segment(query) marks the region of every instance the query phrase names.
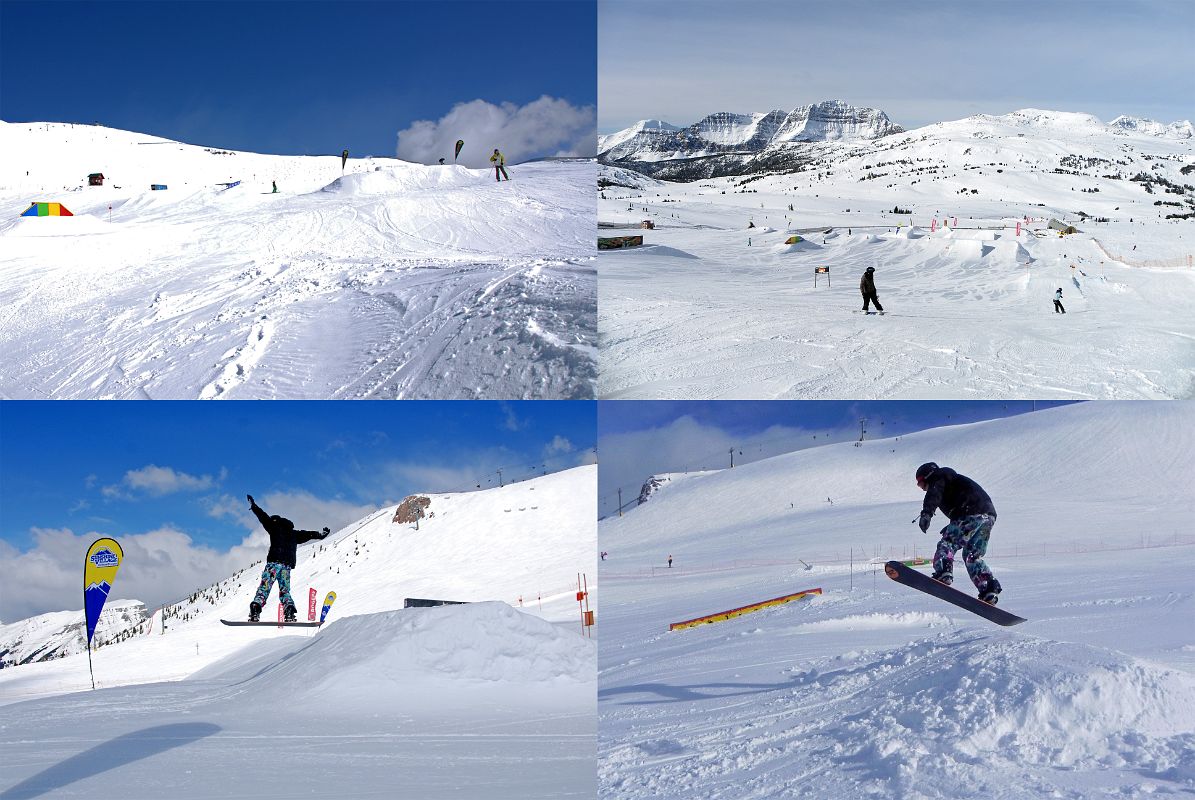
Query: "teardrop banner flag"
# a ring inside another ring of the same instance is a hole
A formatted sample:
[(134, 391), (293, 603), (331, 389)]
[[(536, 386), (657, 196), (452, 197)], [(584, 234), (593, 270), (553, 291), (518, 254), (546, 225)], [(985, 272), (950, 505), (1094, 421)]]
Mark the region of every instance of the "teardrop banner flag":
[[(91, 667), (91, 643), (97, 623), (123, 558), (123, 552), (118, 542), (111, 538), (102, 538), (95, 541), (88, 549), (84, 568), (84, 605), (89, 661), (89, 670)], [(92, 686), (94, 690), (94, 675), (92, 670)]]
[(336, 594), (334, 591), (330, 591), (325, 598), (320, 617), (320, 624), (324, 622), (333, 603), (336, 598)]
[(454, 162), (455, 162), (464, 145), (464, 140), (457, 140), (455, 147), (454, 158)]

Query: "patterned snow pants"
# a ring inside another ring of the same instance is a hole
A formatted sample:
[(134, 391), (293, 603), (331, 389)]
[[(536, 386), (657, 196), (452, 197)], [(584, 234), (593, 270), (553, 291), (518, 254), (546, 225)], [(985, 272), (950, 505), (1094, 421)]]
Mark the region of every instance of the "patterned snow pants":
[(259, 585), (253, 601), (264, 608), (274, 582), (278, 583), (280, 600), (285, 607), (294, 607), (294, 602), (290, 592), (290, 576), (291, 568), (282, 564), (274, 562), (266, 562)]
[(977, 514), (953, 522), (941, 531), (941, 539), (938, 544), (934, 559), (935, 576), (952, 575), (954, 553), (962, 548), (964, 561), (968, 574), (976, 587), (981, 593), (987, 588), (989, 581), (994, 580), (992, 573), (982, 558), (985, 555), (991, 530), (996, 518), (987, 514)]

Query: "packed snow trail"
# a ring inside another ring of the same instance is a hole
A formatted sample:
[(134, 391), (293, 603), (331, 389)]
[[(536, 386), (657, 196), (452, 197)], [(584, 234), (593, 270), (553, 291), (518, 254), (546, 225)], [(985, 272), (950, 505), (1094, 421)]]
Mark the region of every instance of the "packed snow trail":
[[(118, 185), (64, 189), (0, 173), (0, 204), (19, 209), (41, 196), (63, 197), (74, 218), (11, 218), (0, 222), (0, 335), (7, 341), (0, 369), (0, 396), (16, 398), (292, 398), (592, 398), (596, 367), (596, 272), (592, 261), (593, 163), (565, 161), (517, 165), (519, 180), (497, 186), (483, 170), (416, 165), (389, 159), (352, 160), (341, 177), (339, 159), (216, 154), (189, 145), (124, 151), (135, 134), (109, 130), (110, 141), (85, 149), (84, 132), (64, 126), (0, 125), (0, 143), (34, 154), (32, 173), (63, 179), (37, 158), (54, 159), (82, 150), (133, 176), (153, 170), (131, 159), (146, 153), (156, 155), (158, 169), (178, 173), (166, 191), (150, 191), (134, 177)], [(217, 184), (228, 168), (259, 176), (228, 189)], [(282, 192), (272, 195), (266, 175), (279, 173)]]

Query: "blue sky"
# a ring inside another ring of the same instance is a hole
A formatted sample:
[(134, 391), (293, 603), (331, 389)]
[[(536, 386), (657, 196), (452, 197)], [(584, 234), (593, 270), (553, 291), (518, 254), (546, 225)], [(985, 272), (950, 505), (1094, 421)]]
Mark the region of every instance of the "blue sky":
[(649, 118), (686, 126), (715, 111), (763, 112), (834, 99), (885, 110), (895, 123), (911, 128), (979, 113), (1003, 114), (1026, 107), (1093, 113), (1106, 122), (1123, 113), (1167, 122), (1195, 118), (1195, 97), (1191, 77), (1195, 72), (1195, 4), (1186, 0), (971, 0), (949, 3), (921, 0), (885, 4), (874, 0), (683, 0), (599, 0), (599, 132), (610, 133)]
[[(577, 109), (589, 108), (589, 127), (596, 98), (596, 9), (594, 0), (467, 2), (341, 0), (337, 2), (174, 0), (167, 2), (34, 2), (6, 0), (0, 5), (0, 120), (101, 122), (106, 125), (209, 146), (278, 154), (338, 154), (347, 147), (353, 155), (395, 156), (397, 133), (418, 121), (439, 121), (456, 105), (481, 100), (493, 106), (521, 108), (546, 95)], [(539, 126), (549, 128), (558, 121), (540, 114)], [(451, 135), (472, 139), (466, 125)], [(560, 132), (565, 139), (578, 135), (572, 129)]]
[(732, 448), (736, 465), (783, 453), (834, 442), (858, 440), (864, 418), (867, 439), (878, 439), (932, 428), (1003, 417), (1064, 405), (1067, 401), (610, 401), (598, 403), (599, 481), (599, 515), (617, 512), (619, 487), (624, 504), (634, 500), (647, 477), (655, 473), (729, 467)]
[[(62, 573), (76, 579), (84, 548), (97, 536), (140, 537), (142, 548), (159, 554), (172, 585), (142, 589), (147, 603), (172, 598), (227, 575), (251, 561), (243, 549), (252, 538), (263, 556), (266, 543), (244, 497), (250, 493), (268, 511), (289, 517), (302, 529), (339, 528), (409, 494), (486, 488), (513, 480), (593, 462), (596, 408), (592, 402), (284, 402), (5, 402), (0, 403), (0, 557), (8, 575), (53, 587)], [(34, 585), (17, 592), (10, 580), (0, 595), (0, 620), (78, 606), (77, 580), (68, 580), (65, 596), (45, 595), (35, 612), (16, 612), (14, 603), (37, 594)]]

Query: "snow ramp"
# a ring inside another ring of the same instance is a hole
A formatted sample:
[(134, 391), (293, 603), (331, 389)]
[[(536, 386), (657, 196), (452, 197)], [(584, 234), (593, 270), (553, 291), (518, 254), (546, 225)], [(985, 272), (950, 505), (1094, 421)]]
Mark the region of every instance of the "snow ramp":
[(225, 671), (209, 669), (201, 676), (207, 680), (233, 680), (266, 708), (272, 703), (301, 704), (343, 713), (378, 711), (410, 704), (411, 696), (423, 691), (439, 699), (499, 684), (522, 695), (579, 687), (596, 681), (596, 649), (593, 642), (498, 601), (429, 608), (416, 608), (349, 617), (331, 623), (300, 649), (280, 656), (276, 644), (264, 643), (254, 659), (237, 655), (237, 664)]

